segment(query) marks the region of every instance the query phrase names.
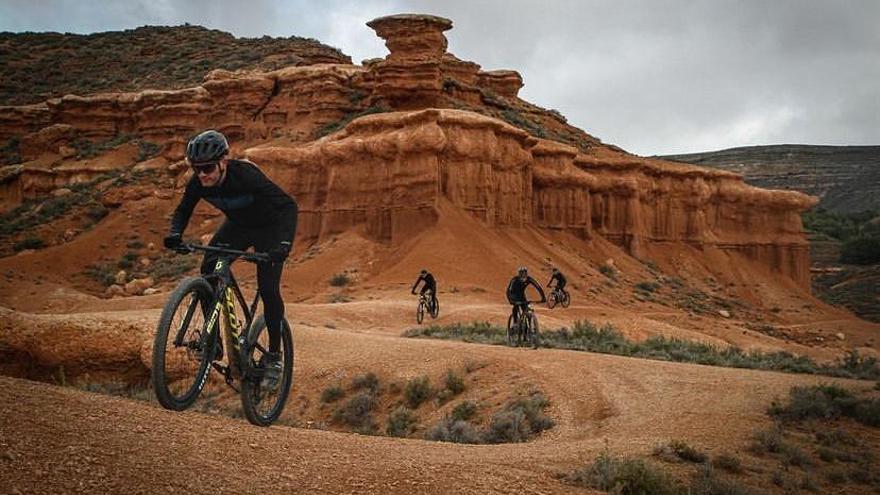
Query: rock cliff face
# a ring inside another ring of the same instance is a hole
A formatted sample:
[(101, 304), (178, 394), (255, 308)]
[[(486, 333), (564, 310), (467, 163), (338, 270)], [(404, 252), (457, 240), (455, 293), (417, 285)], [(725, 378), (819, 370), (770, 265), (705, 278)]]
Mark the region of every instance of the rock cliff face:
[(449, 20), (431, 16), (397, 15), (368, 22), (385, 41), (391, 53), (384, 59), (367, 61), (364, 66), (333, 64), (292, 67), (270, 72), (211, 72), (201, 86), (181, 90), (65, 97), (34, 106), (0, 108), (0, 139), (23, 135), (25, 161), (5, 184), (6, 194), (26, 197), (39, 189), (33, 177), (46, 177), (46, 167), (37, 167), (41, 146), (47, 154), (61, 154), (64, 142), (75, 137), (97, 139), (129, 132), (163, 145), (164, 158), (179, 161), (186, 138), (204, 127), (218, 128), (298, 200), (301, 210), (298, 239), (317, 240), (351, 229), (361, 229), (369, 238), (386, 243), (399, 242), (432, 226), (446, 203), (464, 211), (491, 227), (530, 227), (565, 232), (587, 241), (596, 236), (606, 237), (637, 257), (649, 243), (688, 245), (703, 249), (735, 250), (809, 288), (809, 254), (799, 214), (815, 200), (797, 192), (769, 191), (747, 185), (735, 174), (631, 156), (568, 125), (558, 112), (546, 111), (517, 98), (522, 79), (515, 71), (480, 71), (480, 66), (447, 53), (444, 32), (452, 27)]
[(441, 202), (448, 202), (494, 227), (523, 227), (529, 225), (568, 232), (586, 240), (597, 234), (616, 242), (637, 257), (646, 243), (685, 243), (698, 247), (738, 251), (760, 263), (777, 270), (805, 286), (809, 285), (809, 248), (802, 231), (799, 212), (815, 203), (811, 197), (795, 192), (765, 190), (746, 185), (738, 175), (642, 159), (611, 150), (581, 153), (576, 148), (531, 137), (525, 132), (497, 120), (469, 112), (436, 109), (412, 112), (396, 112), (364, 117), (348, 125), (345, 130), (314, 143), (297, 147), (260, 147), (247, 150), (247, 156), (259, 164), (298, 199), (301, 209), (300, 238), (314, 240), (362, 225), (367, 235), (381, 242), (397, 242), (430, 226)]

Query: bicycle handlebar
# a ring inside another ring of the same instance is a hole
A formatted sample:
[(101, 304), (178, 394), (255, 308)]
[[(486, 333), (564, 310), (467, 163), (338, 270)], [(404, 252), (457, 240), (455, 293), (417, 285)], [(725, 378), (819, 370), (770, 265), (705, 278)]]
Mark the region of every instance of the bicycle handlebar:
[(216, 246), (204, 245), (190, 243), (186, 243), (181, 246), (181, 249), (189, 252), (198, 251), (210, 252), (225, 255), (235, 256), (239, 259), (255, 263), (266, 263), (270, 261), (268, 253), (250, 252), (217, 247)]

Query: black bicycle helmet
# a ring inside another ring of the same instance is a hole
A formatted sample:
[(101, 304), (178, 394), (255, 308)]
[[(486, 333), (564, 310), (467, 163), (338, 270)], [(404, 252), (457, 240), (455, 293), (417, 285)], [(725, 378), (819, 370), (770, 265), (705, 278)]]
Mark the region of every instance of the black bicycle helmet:
[(188, 142), (186, 155), (189, 162), (193, 164), (211, 162), (215, 162), (219, 160), (229, 152), (229, 146), (227, 140), (223, 134), (215, 130), (208, 130), (201, 133)]
[(422, 269), (420, 272), (421, 275), (426, 275), (428, 273), (427, 269)]
[(527, 275), (528, 273), (528, 271), (526, 267), (524, 266), (522, 266), (518, 268), (518, 273), (520, 276)]

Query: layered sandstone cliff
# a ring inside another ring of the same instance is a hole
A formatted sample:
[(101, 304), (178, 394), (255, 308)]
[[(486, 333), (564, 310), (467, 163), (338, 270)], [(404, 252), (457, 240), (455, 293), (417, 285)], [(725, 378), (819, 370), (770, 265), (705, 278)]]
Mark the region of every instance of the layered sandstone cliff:
[(796, 192), (763, 190), (745, 184), (739, 175), (638, 158), (609, 150), (588, 154), (555, 142), (535, 138), (506, 123), (471, 112), (437, 109), (372, 115), (354, 121), (341, 132), (307, 145), (293, 147), (263, 146), (247, 150), (247, 156), (259, 164), (297, 198), (301, 207), (300, 238), (314, 241), (362, 225), (367, 235), (381, 242), (396, 242), (431, 226), (441, 202), (448, 202), (493, 227), (535, 227), (564, 231), (587, 240), (597, 234), (616, 242), (637, 257), (645, 243), (685, 243), (701, 248), (735, 250), (805, 285), (809, 284), (809, 255), (798, 213), (814, 203), (814, 199)]
[(333, 64), (292, 67), (270, 72), (211, 72), (201, 86), (181, 90), (65, 97), (34, 106), (0, 108), (0, 140), (21, 135), (26, 162), (5, 176), (5, 196), (28, 197), (56, 186), (63, 162), (44, 158), (61, 155), (66, 142), (75, 138), (101, 139), (129, 132), (162, 145), (165, 159), (179, 161), (186, 138), (205, 127), (218, 128), (298, 199), (301, 208), (299, 239), (316, 240), (350, 229), (362, 229), (366, 236), (381, 242), (397, 242), (432, 226), (443, 202), (465, 211), (492, 227), (532, 227), (564, 232), (585, 240), (602, 235), (638, 257), (649, 242), (736, 251), (809, 287), (809, 254), (799, 214), (815, 202), (801, 193), (763, 190), (747, 185), (735, 174), (631, 156), (568, 125), (562, 116), (518, 99), (522, 78), (514, 71), (482, 71), (480, 66), (447, 53), (444, 32), (452, 27), (449, 20), (432, 16), (398, 15), (373, 20), (369, 23), (386, 42), (390, 55), (361, 65)]

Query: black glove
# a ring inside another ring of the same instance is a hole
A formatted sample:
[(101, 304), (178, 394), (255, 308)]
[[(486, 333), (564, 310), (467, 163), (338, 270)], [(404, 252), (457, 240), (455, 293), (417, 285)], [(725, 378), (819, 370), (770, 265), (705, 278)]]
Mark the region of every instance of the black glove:
[(268, 251), (269, 260), (274, 263), (280, 263), (285, 261), (289, 254), (291, 249), (291, 243), (286, 241), (281, 243), (276, 247)]
[(181, 234), (177, 233), (172, 233), (164, 238), (163, 244), (166, 248), (176, 250), (180, 248), (183, 244)]

